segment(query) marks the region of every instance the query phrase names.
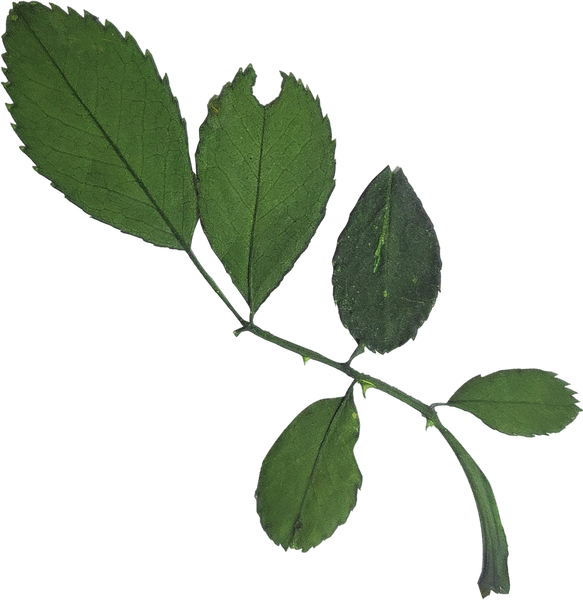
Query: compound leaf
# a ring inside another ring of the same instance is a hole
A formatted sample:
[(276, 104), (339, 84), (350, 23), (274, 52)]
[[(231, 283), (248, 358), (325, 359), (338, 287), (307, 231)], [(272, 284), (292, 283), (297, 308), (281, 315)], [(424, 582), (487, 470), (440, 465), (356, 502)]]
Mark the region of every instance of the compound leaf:
[(357, 492), (361, 485), (362, 477), (352, 452), (359, 435), (359, 421), (351, 387), (344, 397), (320, 400), (310, 405), (295, 418), (276, 441), (264, 459), (260, 473), (256, 495), (257, 509), (263, 529), (272, 540), (286, 550), (292, 548), (307, 551), (332, 535), (338, 526), (345, 523), (356, 502)]
[(573, 396), (574, 392), (566, 387), (567, 383), (557, 378), (556, 374), (536, 369), (512, 369), (499, 371), (483, 377), (479, 375), (471, 379), (461, 386), (449, 400), (448, 404), (472, 413), (493, 429), (509, 435), (533, 436), (559, 432), (574, 420), (580, 411)]
[(401, 169), (397, 167), (393, 172), (388, 166), (366, 188), (349, 217), (348, 223), (339, 237), (333, 261), (333, 292), (341, 320), (358, 343), (363, 343), (373, 352), (386, 353), (415, 338), (418, 329), (428, 317), (439, 292), (441, 261), (438, 241), (432, 224), (422, 205)]
[(257, 76), (251, 66), (238, 72), (232, 83), (226, 84), (219, 95), (212, 98), (208, 105), (208, 116), (201, 126), (199, 144), (196, 152), (197, 186), (201, 223), (210, 244), (248, 304), (253, 315), (281, 281), (307, 246), (324, 215), (326, 204), (334, 186), (334, 144), (327, 116), (323, 117), (318, 99), (292, 75), (281, 74), (283, 79), (280, 96), (263, 107), (251, 92)]
[(14, 129), (25, 145), (22, 149), (35, 163), (37, 171), (45, 177), (72, 202), (96, 219), (159, 246), (187, 249), (190, 245), (196, 221), (196, 200), (185, 126), (176, 99), (172, 96), (167, 77), (161, 80), (150, 52), (142, 53), (134, 39), (128, 33), (124, 38), (110, 22), (102, 24), (88, 12), (82, 17), (72, 9), (67, 13), (53, 4), (52, 9), (38, 3), (19, 2), (9, 11), (4, 39), (7, 83), (3, 84), (14, 103), (8, 107), (15, 122)]

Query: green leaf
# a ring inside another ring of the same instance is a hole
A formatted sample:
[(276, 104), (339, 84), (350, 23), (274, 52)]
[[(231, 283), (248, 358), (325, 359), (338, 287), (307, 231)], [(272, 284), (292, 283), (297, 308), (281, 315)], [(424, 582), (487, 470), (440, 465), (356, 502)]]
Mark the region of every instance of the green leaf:
[(459, 388), (451, 398), (447, 404), (472, 413), (490, 427), (505, 434), (526, 436), (543, 435), (561, 431), (574, 420), (580, 411), (573, 396), (574, 392), (566, 387), (567, 383), (557, 378), (556, 374), (536, 369), (513, 369), (499, 371), (483, 377), (479, 375), (471, 379)]
[(14, 129), (25, 145), (22, 149), (36, 165), (36, 170), (45, 177), (72, 202), (96, 219), (159, 246), (189, 249), (196, 221), (196, 206), (193, 175), (188, 150), (185, 122), (181, 117), (176, 99), (171, 94), (167, 77), (161, 79), (149, 52), (144, 55), (128, 33), (124, 38), (111, 23), (102, 24), (87, 12), (83, 18), (71, 8), (68, 13), (55, 6), (50, 9), (41, 4), (20, 2), (14, 5), (7, 18), (7, 30), (3, 38), (7, 52), (4, 56), (7, 80), (4, 85), (14, 103), (8, 107), (15, 122)]
[(338, 526), (346, 522), (349, 514), (356, 504), (357, 491), (361, 488), (362, 478), (352, 451), (359, 436), (359, 421), (351, 387), (344, 397), (320, 400), (310, 405), (295, 418), (276, 441), (263, 461), (256, 493), (257, 509), (263, 529), (272, 540), (285, 549), (292, 548), (307, 551), (332, 535)]
[(254, 314), (279, 283), (308, 245), (325, 212), (325, 206), (334, 186), (334, 148), (328, 118), (322, 115), (319, 102), (303, 84), (291, 75), (282, 74), (283, 81), (280, 96), (263, 107), (253, 95), (252, 89), (256, 79), (255, 70), (250, 66), (238, 72), (232, 83), (225, 85), (220, 95), (212, 98), (208, 105), (208, 115), (200, 129), (200, 141), (196, 152), (197, 186), (201, 223), (210, 244)]
[(397, 167), (393, 172), (388, 166), (371, 182), (359, 199), (339, 239), (333, 261), (333, 292), (342, 322), (358, 343), (363, 343), (373, 352), (386, 353), (415, 338), (418, 329), (428, 317), (439, 292), (441, 262), (438, 242), (433, 226), (422, 205), (401, 169)]

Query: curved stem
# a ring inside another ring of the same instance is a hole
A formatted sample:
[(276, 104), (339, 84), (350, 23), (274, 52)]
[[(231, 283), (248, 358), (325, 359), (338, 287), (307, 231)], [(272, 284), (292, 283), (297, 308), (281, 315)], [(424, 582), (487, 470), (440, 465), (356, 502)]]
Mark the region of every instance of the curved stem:
[(482, 570), (478, 583), (482, 598), (486, 597), (492, 591), (498, 594), (508, 594), (510, 590), (510, 582), (508, 570), (508, 547), (505, 532), (502, 525), (498, 508), (492, 488), (488, 480), (475, 461), (457, 439), (441, 422), (436, 413), (432, 423), (439, 430), (458, 459), (469, 483), (476, 503), (480, 522), (482, 535), (483, 557)]
[(505, 533), (500, 518), (495, 498), (489, 482), (473, 459), (461, 444), (441, 422), (434, 407), (445, 405), (440, 403), (427, 405), (399, 389), (371, 376), (358, 371), (350, 366), (353, 359), (364, 351), (364, 345), (360, 343), (347, 362), (340, 363), (310, 349), (275, 335), (255, 325), (251, 319), (249, 323), (240, 316), (196, 258), (192, 251), (188, 248), (187, 253), (199, 271), (239, 321), (242, 327), (235, 331), (235, 336), (247, 331), (269, 342), (300, 355), (304, 360), (311, 359), (329, 366), (345, 374), (353, 379), (350, 390), (357, 381), (385, 392), (415, 409), (427, 419), (427, 423), (436, 427), (445, 439), (457, 457), (466, 475), (475, 499), (481, 524), (483, 545), (483, 567), (478, 583), (482, 597), (486, 597), (492, 590), (496, 593), (508, 593), (510, 586), (507, 563), (508, 549)]
[(510, 553), (508, 549), (508, 540), (491, 480), (463, 442), (452, 433), (433, 406), (429, 407), (399, 391), (389, 388), (385, 384), (376, 382), (370, 378), (380, 392), (389, 397), (395, 397), (404, 404), (420, 412), (425, 418), (433, 421), (435, 428), (456, 460), (472, 495), (478, 519), (478, 526), (480, 534), (480, 573), (475, 581), (482, 597), (496, 595), (513, 593), (510, 583)]

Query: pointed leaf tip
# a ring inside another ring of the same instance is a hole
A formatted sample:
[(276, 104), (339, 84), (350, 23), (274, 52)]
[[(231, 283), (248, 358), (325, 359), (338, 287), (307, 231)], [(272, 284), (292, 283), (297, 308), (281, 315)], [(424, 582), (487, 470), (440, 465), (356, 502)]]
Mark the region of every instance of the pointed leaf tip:
[(15, 3), (4, 34), (7, 90), (14, 103), (11, 114), (16, 124), (15, 131), (25, 145), (25, 152), (44, 176), (71, 201), (94, 218), (158, 246), (187, 249), (190, 245), (196, 221), (196, 200), (185, 127), (177, 103), (168, 86), (159, 76), (153, 60), (142, 53), (131, 37), (125, 38), (108, 21), (105, 27), (88, 12), (83, 17), (70, 8), (68, 13), (54, 5), (49, 8), (39, 3)]
[(333, 260), (333, 292), (341, 320), (358, 343), (364, 343), (372, 352), (386, 353), (415, 338), (419, 328), (427, 318), (436, 300), (440, 287), (441, 260), (439, 246), (433, 226), (420, 201), (400, 167), (393, 171), (388, 167), (373, 179), (359, 199), (339, 237)]

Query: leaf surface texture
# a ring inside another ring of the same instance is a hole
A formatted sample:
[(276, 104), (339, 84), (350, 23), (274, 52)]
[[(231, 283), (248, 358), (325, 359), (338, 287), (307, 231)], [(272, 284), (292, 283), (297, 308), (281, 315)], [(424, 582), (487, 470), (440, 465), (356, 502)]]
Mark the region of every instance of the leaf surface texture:
[(190, 246), (196, 219), (196, 200), (185, 125), (166, 77), (161, 79), (149, 51), (144, 55), (129, 33), (124, 38), (110, 22), (103, 24), (87, 12), (83, 17), (70, 8), (68, 14), (55, 5), (50, 9), (39, 3), (22, 3), (14, 5), (8, 16), (7, 31), (4, 37), (7, 82), (5, 86), (14, 103), (8, 107), (15, 122), (14, 129), (25, 145), (23, 149), (36, 165), (36, 170), (45, 177), (71, 201), (96, 219), (159, 246), (184, 249)]
[(359, 421), (351, 388), (344, 397), (320, 400), (310, 405), (295, 418), (276, 441), (263, 461), (256, 493), (257, 509), (263, 529), (271, 539), (285, 549), (292, 548), (307, 551), (332, 535), (338, 526), (345, 523), (356, 502), (357, 492), (363, 480), (352, 451), (359, 436)]
[(567, 383), (557, 378), (556, 374), (536, 369), (513, 369), (500, 371), (484, 376), (477, 375), (461, 386), (449, 400), (448, 405), (457, 407), (473, 414), (493, 429), (509, 435), (533, 436), (559, 432), (574, 420), (580, 411), (573, 391), (566, 387)]
[(327, 116), (323, 117), (319, 102), (304, 85), (293, 76), (284, 74), (280, 95), (272, 102), (263, 107), (251, 92), (257, 76), (250, 66), (238, 72), (233, 82), (224, 86), (220, 95), (212, 98), (208, 105), (208, 115), (200, 129), (200, 139), (196, 154), (197, 185), (201, 223), (211, 246), (254, 314), (267, 297), (279, 284), (309, 243), (325, 213), (325, 207), (334, 186), (334, 144)]
[(436, 300), (440, 287), (441, 260), (438, 241), (432, 224), (420, 201), (400, 168), (393, 171), (387, 166), (368, 186), (359, 199), (339, 237), (333, 260), (333, 292), (341, 320), (358, 343), (364, 343), (371, 351), (385, 353), (397, 348), (416, 336), (417, 331), (427, 318)]

